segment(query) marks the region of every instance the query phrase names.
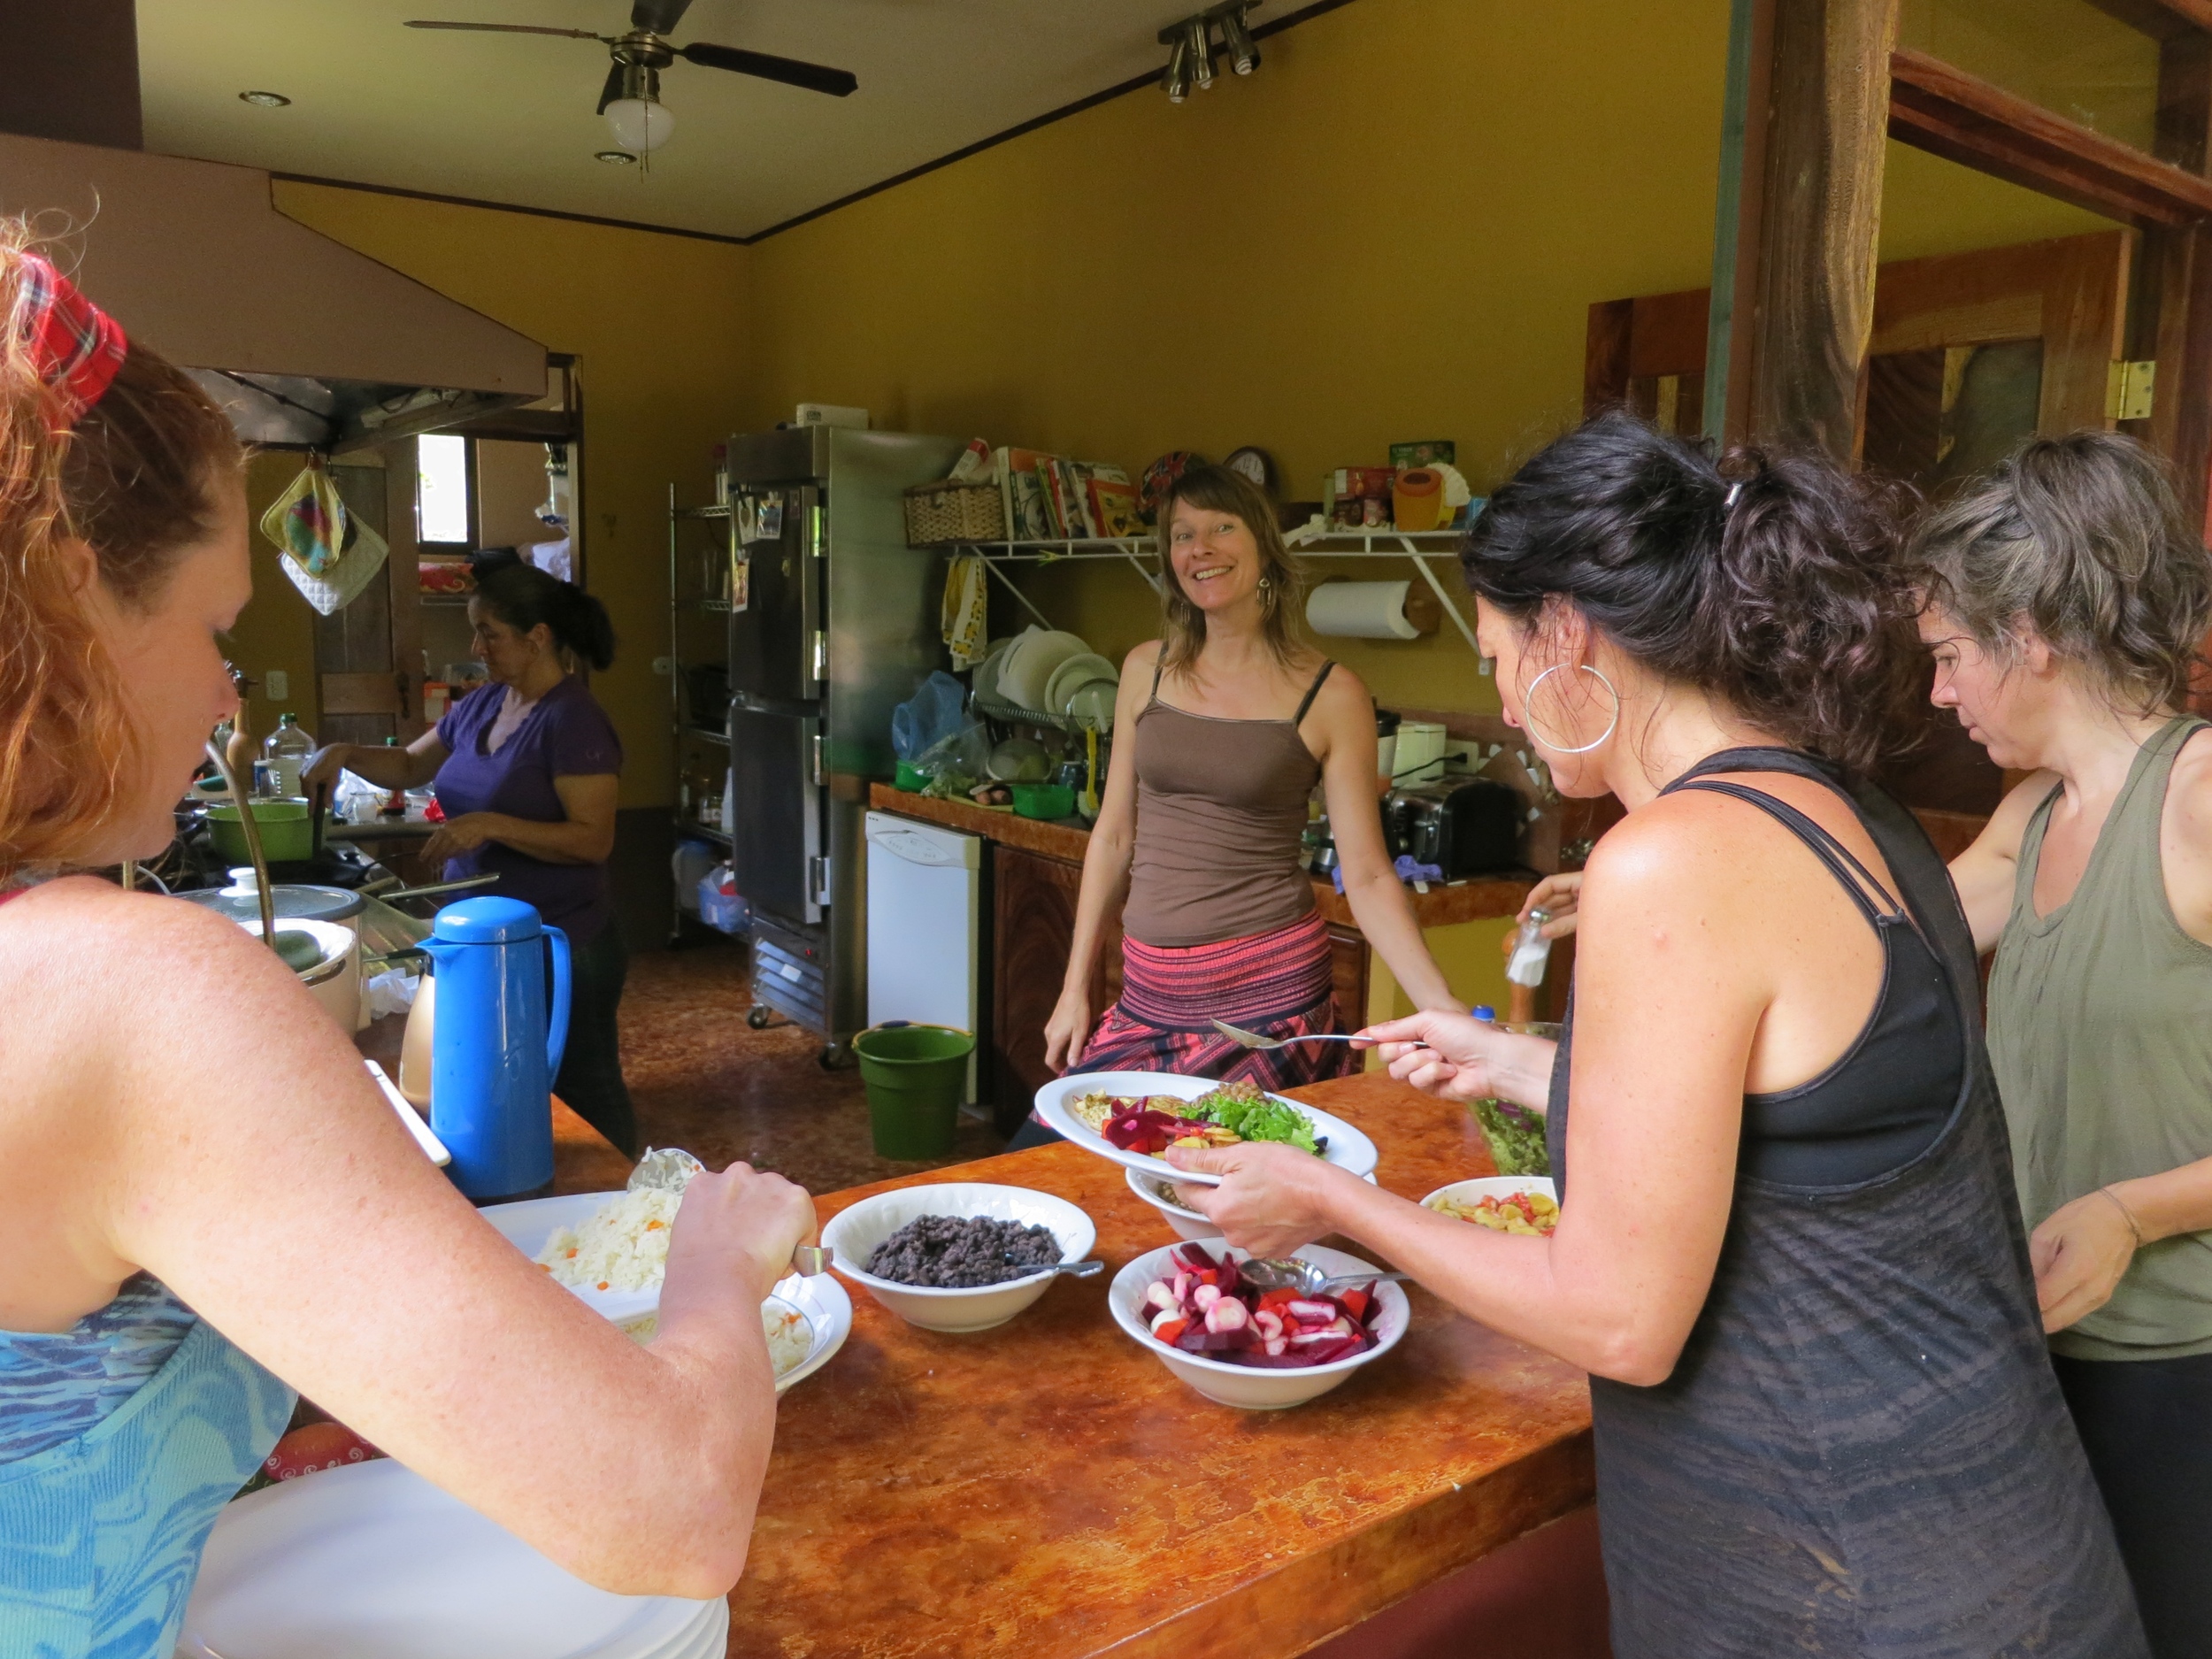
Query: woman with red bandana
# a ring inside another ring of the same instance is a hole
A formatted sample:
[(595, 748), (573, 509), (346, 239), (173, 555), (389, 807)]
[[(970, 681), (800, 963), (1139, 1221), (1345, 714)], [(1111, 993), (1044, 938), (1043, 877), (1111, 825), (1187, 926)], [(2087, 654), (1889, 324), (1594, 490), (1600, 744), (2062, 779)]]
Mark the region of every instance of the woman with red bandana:
[(158, 854), (211, 728), (236, 706), (218, 642), (250, 595), (242, 454), (224, 417), (188, 378), (126, 335), (0, 220), (0, 1653), (168, 1659), (215, 1516), (283, 1430), (298, 1388), (366, 1438), (577, 1574), (615, 1592), (719, 1597), (741, 1569), (774, 1425), (773, 1373), (756, 1308), (815, 1225), (803, 1191), (741, 1164), (693, 1182), (672, 1237), (657, 1338), (641, 1348), (587, 1309), (499, 1237), (417, 1149), (346, 1041), (269, 950), (213, 913), (73, 873)]

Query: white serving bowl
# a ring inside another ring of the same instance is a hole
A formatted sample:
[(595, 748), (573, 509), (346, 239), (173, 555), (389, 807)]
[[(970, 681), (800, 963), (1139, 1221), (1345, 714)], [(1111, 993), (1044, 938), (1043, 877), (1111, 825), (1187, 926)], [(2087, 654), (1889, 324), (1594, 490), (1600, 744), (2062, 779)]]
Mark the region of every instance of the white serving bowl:
[[(808, 1318), (812, 1340), (807, 1359), (776, 1379), (779, 1394), (824, 1367), (843, 1345), (851, 1327), (851, 1302), (841, 1286), (827, 1275), (790, 1276), (775, 1286), (771, 1300), (782, 1302)], [(478, 1213), (533, 1261), (558, 1227), (576, 1227), (620, 1193), (604, 1192), (563, 1195), (487, 1207)], [(640, 1342), (649, 1340), (657, 1329), (660, 1289), (601, 1292), (587, 1286), (562, 1286)]]
[[(1152, 1191), (1153, 1179), (1134, 1169), (1125, 1167), (1125, 1182), (1137, 1197), (1159, 1210), (1179, 1237), (1191, 1241), (1204, 1241), (1225, 1237), (1221, 1229), (1201, 1213), (1165, 1201)], [(1371, 1185), (1378, 1184), (1372, 1172), (1363, 1178)]]
[(1127, 1186), (1136, 1196), (1159, 1211), (1179, 1237), (1187, 1240), (1200, 1241), (1216, 1240), (1224, 1236), (1221, 1228), (1198, 1212), (1168, 1202), (1153, 1191), (1156, 1178), (1125, 1167), (1125, 1174)]
[[(1279, 1409), (1302, 1404), (1338, 1386), (1356, 1371), (1392, 1349), (1404, 1335), (1409, 1321), (1409, 1302), (1397, 1283), (1378, 1284), (1374, 1293), (1383, 1310), (1376, 1324), (1377, 1344), (1362, 1354), (1321, 1365), (1293, 1369), (1253, 1368), (1185, 1353), (1153, 1337), (1141, 1313), (1149, 1286), (1176, 1271), (1170, 1246), (1133, 1260), (1115, 1278), (1109, 1290), (1109, 1304), (1115, 1319), (1132, 1338), (1159, 1357), (1171, 1372), (1210, 1401), (1241, 1409)], [(1321, 1246), (1306, 1246), (1293, 1253), (1296, 1258), (1316, 1263), (1331, 1274), (1378, 1273), (1381, 1271), (1356, 1256)], [(1251, 1253), (1233, 1248), (1225, 1252), (1241, 1263)]]
[(974, 1289), (906, 1286), (873, 1276), (863, 1268), (879, 1246), (906, 1224), (923, 1217), (986, 1217), (1046, 1226), (1061, 1243), (1063, 1263), (1086, 1260), (1096, 1241), (1095, 1227), (1085, 1212), (1073, 1204), (1048, 1194), (1014, 1187), (984, 1183), (942, 1183), (898, 1189), (864, 1199), (835, 1216), (822, 1230), (822, 1242), (832, 1248), (833, 1270), (867, 1290), (882, 1306), (918, 1327), (945, 1333), (974, 1333), (1003, 1324), (1040, 1299), (1056, 1276), (1044, 1271)]
[(1487, 1178), (1476, 1178), (1453, 1183), (1430, 1193), (1421, 1202), (1424, 1207), (1430, 1207), (1433, 1202), (1447, 1199), (1471, 1205), (1487, 1196), (1501, 1199), (1522, 1193), (1540, 1194), (1557, 1202), (1556, 1184), (1551, 1177), (1519, 1176), (1495, 1176)]

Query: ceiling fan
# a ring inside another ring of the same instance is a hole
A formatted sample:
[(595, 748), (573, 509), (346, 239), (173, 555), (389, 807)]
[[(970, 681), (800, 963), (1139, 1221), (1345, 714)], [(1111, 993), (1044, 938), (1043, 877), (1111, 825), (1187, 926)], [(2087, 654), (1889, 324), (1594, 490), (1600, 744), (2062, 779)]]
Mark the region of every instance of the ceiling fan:
[(673, 130), (673, 116), (659, 100), (659, 72), (677, 59), (842, 97), (857, 89), (857, 77), (847, 71), (741, 49), (698, 42), (679, 48), (665, 37), (678, 27), (693, 0), (633, 0), (628, 33), (603, 36), (587, 30), (526, 25), (411, 19), (404, 26), (411, 28), (538, 35), (595, 41), (608, 47), (612, 61), (597, 104), (622, 150), (633, 156), (646, 154), (665, 142)]

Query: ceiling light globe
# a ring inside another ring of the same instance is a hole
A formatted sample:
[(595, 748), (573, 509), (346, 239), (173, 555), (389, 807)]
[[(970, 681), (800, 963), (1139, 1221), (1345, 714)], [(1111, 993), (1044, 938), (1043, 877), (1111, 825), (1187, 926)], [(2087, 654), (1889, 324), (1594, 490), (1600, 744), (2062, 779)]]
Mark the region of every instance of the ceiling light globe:
[(604, 111), (606, 122), (617, 145), (632, 154), (644, 154), (659, 149), (673, 134), (674, 117), (665, 105), (656, 101), (635, 98), (620, 98), (609, 103)]

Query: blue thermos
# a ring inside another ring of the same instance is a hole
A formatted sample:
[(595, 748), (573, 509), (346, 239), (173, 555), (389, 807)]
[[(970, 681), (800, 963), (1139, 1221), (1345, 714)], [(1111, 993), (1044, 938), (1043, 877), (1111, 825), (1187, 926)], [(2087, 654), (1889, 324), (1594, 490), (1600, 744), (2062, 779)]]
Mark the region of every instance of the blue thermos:
[[(464, 1194), (480, 1201), (529, 1194), (549, 1182), (554, 1174), (549, 1099), (565, 1044), (572, 992), (570, 946), (563, 930), (544, 926), (535, 907), (516, 899), (482, 895), (440, 910), (423, 948), (432, 959), (437, 985), (432, 1050), (431, 1126), (453, 1156), (448, 1172)], [(544, 939), (552, 946), (552, 1009), (547, 1010)]]

